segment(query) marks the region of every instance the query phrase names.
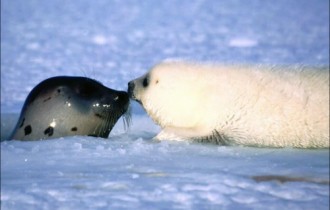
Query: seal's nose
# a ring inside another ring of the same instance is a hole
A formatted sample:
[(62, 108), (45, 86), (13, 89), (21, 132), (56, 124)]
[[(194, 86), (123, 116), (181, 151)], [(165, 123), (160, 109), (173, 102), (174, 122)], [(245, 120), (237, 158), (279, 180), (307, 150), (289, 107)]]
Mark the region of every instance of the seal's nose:
[(134, 94), (133, 94), (135, 86), (134, 82), (132, 81), (131, 80), (128, 84), (128, 90), (127, 91), (130, 98), (132, 98)]

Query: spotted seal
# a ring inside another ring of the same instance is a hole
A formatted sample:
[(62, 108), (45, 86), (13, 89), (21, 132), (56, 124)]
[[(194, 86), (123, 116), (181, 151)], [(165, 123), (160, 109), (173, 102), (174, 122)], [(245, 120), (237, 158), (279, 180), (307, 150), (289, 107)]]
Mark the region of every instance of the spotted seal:
[(129, 98), (127, 92), (114, 90), (106, 87), (97, 81), (86, 77), (57, 76), (47, 79), (38, 84), (29, 94), (24, 104), (17, 124), (10, 138), (17, 140), (35, 140), (55, 138), (77, 135), (84, 135), (107, 138), (114, 125), (123, 114), (126, 120), (125, 122), (129, 122), (129, 118), (127, 112), (129, 105)]

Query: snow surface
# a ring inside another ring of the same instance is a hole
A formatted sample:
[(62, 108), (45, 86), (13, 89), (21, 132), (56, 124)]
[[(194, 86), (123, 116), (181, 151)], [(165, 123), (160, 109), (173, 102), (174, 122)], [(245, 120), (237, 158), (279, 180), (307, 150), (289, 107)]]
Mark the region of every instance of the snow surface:
[[(82, 0), (78, 1), (58, 0), (49, 1), (37, 0), (1, 0), (1, 139), (5, 141), (16, 121), (20, 110), (29, 91), (42, 80), (56, 75), (70, 75), (91, 77), (114, 89), (126, 90), (127, 82), (145, 73), (149, 68), (163, 59), (176, 58), (213, 62), (324, 65), (329, 65), (329, 0), (279, 0), (275, 1), (255, 0), (196, 0), (170, 0), (164, 1), (140, 0)], [(156, 142), (150, 139), (161, 130), (150, 119), (139, 105), (132, 102), (132, 126), (126, 131), (120, 119), (107, 140), (89, 137), (67, 137), (53, 140), (29, 142), (1, 141), (1, 209), (78, 209), (314, 209), (329, 209), (329, 157), (329, 150), (313, 150), (230, 147), (182, 142)], [(296, 182), (284, 182), (274, 181), (256, 182), (253, 176), (278, 175), (304, 179)]]

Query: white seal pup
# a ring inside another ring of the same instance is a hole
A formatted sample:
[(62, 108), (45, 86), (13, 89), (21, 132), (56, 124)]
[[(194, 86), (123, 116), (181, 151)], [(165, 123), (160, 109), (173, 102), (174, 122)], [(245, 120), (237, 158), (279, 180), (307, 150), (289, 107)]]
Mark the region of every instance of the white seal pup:
[(128, 92), (131, 98), (139, 102), (154, 121), (162, 127), (162, 131), (155, 138), (161, 140), (195, 140), (230, 145), (239, 145), (269, 147), (322, 148), (329, 148), (329, 67), (319, 68), (315, 67), (280, 66), (274, 67), (270, 66), (202, 64), (183, 61), (165, 61), (155, 66), (146, 74), (128, 83)]
[(55, 138), (77, 135), (84, 135), (107, 138), (111, 130), (119, 118), (128, 111), (129, 103), (129, 98), (127, 93), (123, 91), (119, 91), (108, 88), (96, 81), (85, 77), (78, 77), (60, 76), (47, 79), (36, 86), (29, 94), (24, 104), (17, 124), (10, 138), (17, 140), (35, 140)]

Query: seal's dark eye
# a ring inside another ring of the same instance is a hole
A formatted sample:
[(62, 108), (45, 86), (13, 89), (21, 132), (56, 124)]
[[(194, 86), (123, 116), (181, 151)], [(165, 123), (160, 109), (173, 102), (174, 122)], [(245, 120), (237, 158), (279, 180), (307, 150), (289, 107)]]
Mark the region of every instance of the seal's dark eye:
[(149, 84), (149, 78), (147, 77), (145, 77), (143, 81), (143, 87), (147, 87)]

